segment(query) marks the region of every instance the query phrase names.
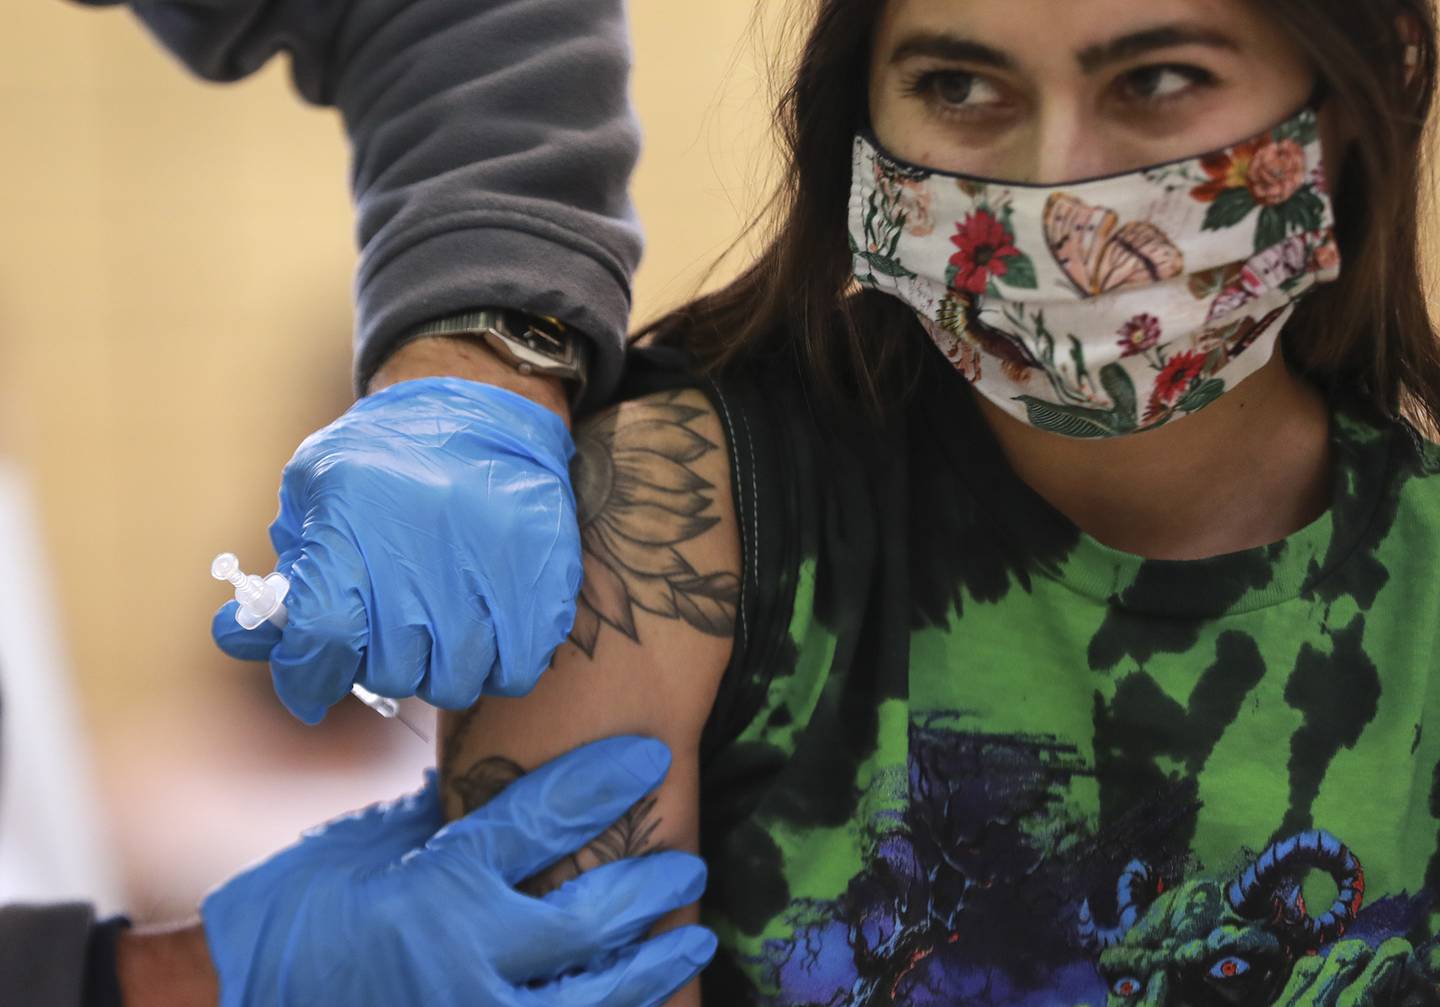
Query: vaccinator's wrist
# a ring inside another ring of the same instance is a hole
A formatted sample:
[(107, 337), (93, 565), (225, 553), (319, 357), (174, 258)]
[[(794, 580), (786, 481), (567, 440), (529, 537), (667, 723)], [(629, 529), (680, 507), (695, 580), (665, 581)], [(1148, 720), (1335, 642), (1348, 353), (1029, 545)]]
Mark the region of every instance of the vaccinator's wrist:
[(496, 386), (520, 395), (556, 413), (569, 428), (571, 424), (570, 391), (568, 383), (558, 378), (535, 373), (522, 374), (483, 343), (445, 336), (427, 336), (412, 340), (399, 347), (377, 370), (366, 388), (366, 394), (373, 394), (400, 382), (429, 377), (456, 377)]
[(116, 971), (125, 1007), (215, 1007), (219, 1002), (219, 983), (203, 927), (198, 923), (172, 928), (120, 932), (116, 944)]

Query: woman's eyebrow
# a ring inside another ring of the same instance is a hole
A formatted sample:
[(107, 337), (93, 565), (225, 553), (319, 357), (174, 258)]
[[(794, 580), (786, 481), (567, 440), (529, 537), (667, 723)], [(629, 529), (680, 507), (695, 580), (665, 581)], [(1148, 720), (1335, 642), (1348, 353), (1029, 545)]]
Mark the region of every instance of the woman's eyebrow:
[(1239, 52), (1240, 44), (1228, 35), (1215, 29), (1192, 24), (1170, 24), (1142, 30), (1102, 43), (1087, 47), (1076, 54), (1083, 73), (1090, 74), (1108, 65), (1129, 60), (1154, 51), (1188, 45), (1199, 45)]
[(962, 62), (1002, 69), (1012, 69), (1015, 65), (1013, 59), (1001, 51), (971, 39), (949, 33), (921, 30), (906, 36), (895, 48), (888, 61), (894, 65), (920, 56), (955, 62)]
[[(1241, 48), (1233, 38), (1215, 29), (1189, 24), (1170, 24), (1142, 30), (1084, 48), (1075, 54), (1083, 73), (1091, 74), (1106, 66), (1159, 50), (1186, 45), (1199, 45), (1236, 51)], [(888, 62), (896, 64), (915, 58), (924, 57), (1003, 69), (1014, 69), (1015, 61), (1009, 54), (979, 41), (950, 33), (920, 29), (906, 36), (893, 50)]]

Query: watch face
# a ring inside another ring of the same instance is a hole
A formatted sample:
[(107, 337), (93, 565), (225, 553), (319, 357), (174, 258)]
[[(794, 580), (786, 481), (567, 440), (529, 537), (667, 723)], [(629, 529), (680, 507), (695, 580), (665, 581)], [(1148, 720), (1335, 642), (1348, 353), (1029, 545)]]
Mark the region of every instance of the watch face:
[(571, 330), (562, 322), (552, 317), (532, 315), (510, 309), (484, 308), (432, 322), (421, 328), (417, 335), (435, 334), (476, 340), (484, 343), (498, 356), (522, 374), (539, 374), (574, 382), (577, 398), (585, 385), (589, 344), (583, 336)]
[(569, 379), (583, 378), (583, 360), (578, 342), (559, 339), (532, 328), (517, 333), (504, 331), (497, 325), (485, 330), (484, 339), (491, 348), (523, 372), (534, 372)]
[(569, 343), (534, 325), (522, 331), (521, 338), (530, 346), (540, 352), (558, 359), (563, 359), (569, 356)]

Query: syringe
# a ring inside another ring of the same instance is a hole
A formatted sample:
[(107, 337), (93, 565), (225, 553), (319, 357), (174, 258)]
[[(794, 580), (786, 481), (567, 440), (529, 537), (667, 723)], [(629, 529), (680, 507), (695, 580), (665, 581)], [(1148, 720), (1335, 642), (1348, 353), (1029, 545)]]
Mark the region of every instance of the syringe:
[[(242, 572), (237, 556), (223, 552), (212, 561), (211, 574), (215, 579), (230, 583), (235, 589), (235, 598), (239, 606), (236, 612), (236, 621), (243, 629), (252, 630), (267, 621), (283, 629), (289, 617), (284, 601), (290, 587), (288, 579), (279, 573), (272, 573), (264, 578)], [(427, 743), (430, 739), (426, 734), (402, 715), (397, 701), (391, 698), (379, 696), (357, 683), (352, 685), (351, 694), (386, 719), (396, 719)]]

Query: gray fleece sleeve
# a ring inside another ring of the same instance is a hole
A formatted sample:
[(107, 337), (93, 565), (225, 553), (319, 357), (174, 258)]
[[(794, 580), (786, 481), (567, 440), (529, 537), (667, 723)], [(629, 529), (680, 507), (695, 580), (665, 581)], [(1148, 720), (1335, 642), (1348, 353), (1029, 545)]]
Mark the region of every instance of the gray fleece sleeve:
[(630, 302), (630, 278), (641, 254), (641, 235), (627, 191), (639, 147), (639, 130), (627, 97), (630, 54), (624, 0), (140, 0), (130, 5), (156, 36), (195, 72), (212, 80), (235, 80), (256, 70), (281, 48), (292, 53), (295, 83), (307, 100), (340, 108), (352, 145), (352, 181), (361, 254), (357, 285), (356, 379), (362, 386), (407, 330), (428, 319), (491, 304), (557, 317), (591, 336), (596, 345), (588, 398), (603, 402), (620, 377)]
[(95, 919), (93, 909), (84, 904), (62, 904), (50, 906), (0, 906), (0, 1005), (44, 1005), (48, 1007), (79, 1007), (83, 999), (88, 943)]

